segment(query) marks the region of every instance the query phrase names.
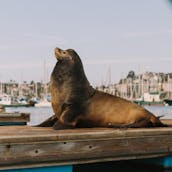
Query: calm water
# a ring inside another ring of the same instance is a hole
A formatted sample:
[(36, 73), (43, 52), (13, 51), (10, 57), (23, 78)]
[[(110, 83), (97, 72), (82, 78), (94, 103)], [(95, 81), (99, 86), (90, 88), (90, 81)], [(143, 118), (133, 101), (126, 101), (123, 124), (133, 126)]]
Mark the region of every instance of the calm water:
[(145, 106), (146, 110), (147, 109), (157, 116), (158, 116), (164, 115), (165, 116), (161, 118), (168, 119), (172, 119), (172, 106)]
[(16, 108), (6, 108), (6, 112), (26, 112), (30, 113), (30, 123), (29, 121), (28, 125), (35, 125), (40, 123), (49, 117), (53, 115), (53, 111), (52, 108), (48, 107), (46, 108), (30, 107), (18, 107)]

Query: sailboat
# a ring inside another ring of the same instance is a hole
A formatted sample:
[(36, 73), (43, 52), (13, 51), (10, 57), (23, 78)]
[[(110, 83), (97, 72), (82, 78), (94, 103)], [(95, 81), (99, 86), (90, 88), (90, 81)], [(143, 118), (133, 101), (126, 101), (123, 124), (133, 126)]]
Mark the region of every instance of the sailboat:
[(42, 98), (39, 102), (35, 103), (35, 105), (33, 106), (38, 107), (51, 107), (51, 99), (48, 95), (47, 97), (48, 93), (47, 88), (47, 83), (46, 85), (47, 81), (46, 77), (47, 79), (46, 74), (46, 63), (44, 60), (44, 87), (43, 100)]
[(8, 106), (12, 104), (12, 100), (11, 96), (4, 94), (0, 96), (0, 105), (8, 105)]
[(167, 82), (168, 86), (168, 98), (164, 99), (165, 105), (170, 106), (172, 106), (172, 96), (170, 92), (171, 92), (172, 88), (172, 80), (168, 74), (168, 84)]
[(51, 102), (50, 102), (46, 99), (42, 99), (44, 100), (39, 101), (41, 102), (35, 103), (35, 107), (51, 107)]
[(44, 84), (44, 88), (43, 99), (42, 99), (36, 103), (35, 104), (34, 106), (37, 107), (51, 107), (51, 97), (47, 95), (49, 94), (46, 92), (48, 92), (47, 89), (47, 84)]

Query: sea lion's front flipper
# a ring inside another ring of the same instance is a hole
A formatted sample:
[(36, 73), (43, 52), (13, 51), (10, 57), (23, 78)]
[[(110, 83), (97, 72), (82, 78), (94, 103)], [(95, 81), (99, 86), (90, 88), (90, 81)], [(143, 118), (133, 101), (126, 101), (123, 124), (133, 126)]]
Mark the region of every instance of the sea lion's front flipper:
[(46, 120), (39, 124), (33, 127), (52, 127), (57, 121), (58, 120), (56, 115), (54, 115), (50, 117)]
[(53, 126), (54, 131), (55, 130), (59, 130), (70, 129), (76, 128), (74, 126), (70, 125), (65, 125), (61, 123), (59, 122), (61, 121), (57, 121)]
[(77, 124), (78, 114), (78, 110), (74, 105), (70, 104), (68, 106), (66, 103), (64, 107), (63, 105), (63, 109), (60, 117), (58, 121), (53, 125), (53, 129), (57, 130), (62, 129), (70, 129), (75, 128), (76, 124)]

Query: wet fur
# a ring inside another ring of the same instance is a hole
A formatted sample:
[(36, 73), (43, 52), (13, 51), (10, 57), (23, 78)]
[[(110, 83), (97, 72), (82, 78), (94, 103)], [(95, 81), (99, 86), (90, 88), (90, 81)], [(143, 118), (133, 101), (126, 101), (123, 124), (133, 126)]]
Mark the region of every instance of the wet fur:
[(74, 50), (62, 50), (56, 47), (55, 54), (58, 61), (56, 64), (51, 76), (51, 85), (52, 105), (55, 115), (50, 118), (41, 124), (39, 126), (53, 126), (53, 128), (57, 130), (60, 129), (77, 128), (88, 127), (103, 127), (120, 128), (124, 128), (157, 127), (162, 127), (166, 126), (156, 117), (151, 113), (145, 109), (131, 102), (121, 98), (114, 96), (108, 94), (100, 91), (98, 91), (91, 87), (88, 81), (84, 72), (83, 66), (79, 56)]

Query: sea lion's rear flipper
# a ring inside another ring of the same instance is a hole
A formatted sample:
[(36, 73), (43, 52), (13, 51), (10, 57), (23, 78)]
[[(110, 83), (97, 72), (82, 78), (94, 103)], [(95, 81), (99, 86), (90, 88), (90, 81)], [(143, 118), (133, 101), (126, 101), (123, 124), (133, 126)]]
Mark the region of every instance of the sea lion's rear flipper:
[(55, 122), (55, 124), (53, 125), (53, 129), (56, 130), (62, 130), (67, 129), (71, 129), (75, 128), (75, 126), (69, 125), (65, 125), (63, 124), (59, 121)]
[(147, 127), (152, 127), (153, 126), (151, 121), (147, 118), (141, 118), (137, 120), (134, 122), (135, 123), (129, 125), (130, 128), (141, 128), (144, 127), (142, 128)]
[(167, 125), (162, 123), (157, 117), (152, 116), (152, 118), (148, 119), (150, 118), (141, 118), (133, 123), (124, 125), (124, 127), (129, 128), (141, 128), (156, 127), (167, 127)]
[(56, 115), (54, 115), (50, 117), (46, 120), (42, 122), (42, 123), (35, 126), (33, 127), (51, 127), (56, 123), (58, 119), (57, 119)]
[(137, 128), (152, 127), (153, 126), (151, 121), (149, 119), (145, 118), (142, 118), (132, 123), (127, 124), (123, 124), (119, 125), (121, 124), (115, 125), (116, 124), (113, 125), (112, 123), (111, 127), (114, 128), (126, 129), (129, 128)]

